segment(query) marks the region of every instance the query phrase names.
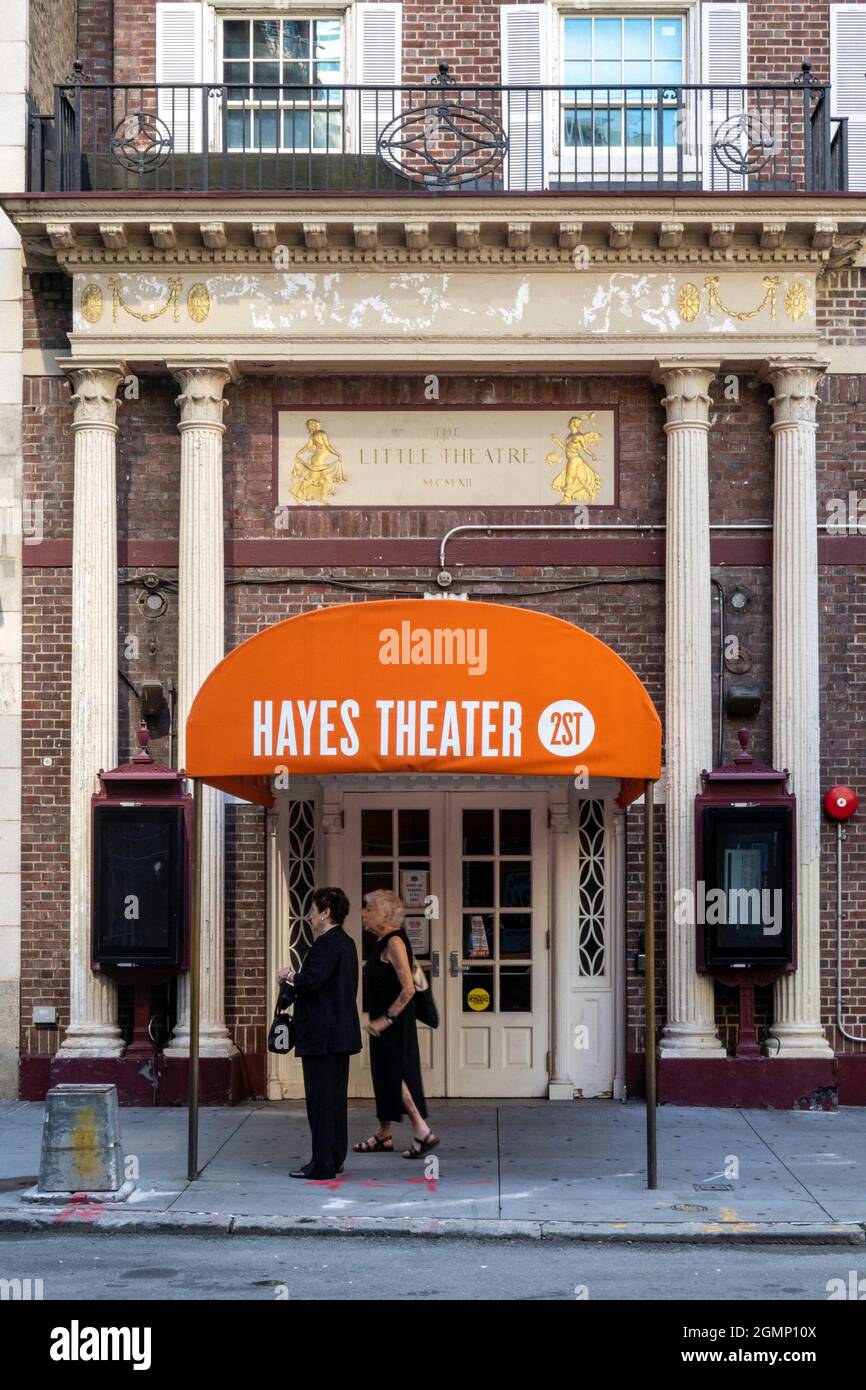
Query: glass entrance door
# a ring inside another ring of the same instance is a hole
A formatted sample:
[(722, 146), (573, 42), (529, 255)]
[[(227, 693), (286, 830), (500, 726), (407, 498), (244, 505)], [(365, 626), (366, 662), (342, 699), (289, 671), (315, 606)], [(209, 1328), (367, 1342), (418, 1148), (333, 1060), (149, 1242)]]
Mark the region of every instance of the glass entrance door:
[[(398, 892), (406, 906), (405, 924), (415, 954), (427, 974), (440, 1017), (439, 1029), (417, 1026), (424, 1084), (427, 1096), (546, 1096), (549, 1048), (547, 793), (390, 793), (345, 794), (345, 879), (351, 904), (349, 924), (362, 958), (367, 953), (360, 931), (360, 905), (364, 894), (380, 887)], [(367, 1036), (362, 1053), (353, 1065), (352, 1095), (372, 1096)]]
[(449, 796), (447, 801), (448, 872), (446, 913), (447, 1083), (449, 1096), (537, 1096), (548, 1092), (548, 938), (547, 795), (481, 794)]

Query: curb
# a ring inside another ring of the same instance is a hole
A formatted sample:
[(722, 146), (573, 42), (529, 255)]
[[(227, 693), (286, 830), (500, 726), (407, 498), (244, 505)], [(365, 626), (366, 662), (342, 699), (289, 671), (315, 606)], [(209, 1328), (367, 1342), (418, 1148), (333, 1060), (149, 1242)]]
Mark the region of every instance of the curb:
[(392, 1238), (443, 1237), (453, 1239), (563, 1240), (659, 1244), (759, 1245), (764, 1244), (866, 1246), (866, 1229), (855, 1223), (738, 1222), (712, 1223), (516, 1221), (494, 1220), (362, 1217), (352, 1218), (255, 1217), (220, 1213), (125, 1212), (108, 1211), (102, 1206), (78, 1204), (49, 1210), (0, 1210), (0, 1235), (24, 1232), (55, 1231), (112, 1234), (159, 1234), (239, 1236), (386, 1236)]

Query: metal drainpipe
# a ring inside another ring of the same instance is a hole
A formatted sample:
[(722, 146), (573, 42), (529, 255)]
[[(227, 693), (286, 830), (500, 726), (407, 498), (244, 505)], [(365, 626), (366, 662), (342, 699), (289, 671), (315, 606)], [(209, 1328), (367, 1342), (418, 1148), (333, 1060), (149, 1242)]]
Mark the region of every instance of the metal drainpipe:
[(842, 903), (842, 843), (845, 833), (842, 821), (836, 821), (837, 839), (836, 869), (837, 873), (836, 898), (837, 942), (837, 1027), (845, 1039), (859, 1043), (866, 1043), (866, 1037), (855, 1035), (847, 1031), (842, 1022), (842, 922), (843, 918)]

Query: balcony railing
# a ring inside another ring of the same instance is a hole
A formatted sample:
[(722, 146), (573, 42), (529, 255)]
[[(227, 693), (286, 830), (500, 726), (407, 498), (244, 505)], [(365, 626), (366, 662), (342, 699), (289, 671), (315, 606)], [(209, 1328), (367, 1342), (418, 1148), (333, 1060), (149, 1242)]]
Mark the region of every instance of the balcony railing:
[(30, 171), (34, 191), (69, 192), (89, 191), (189, 193), (251, 191), (430, 194), (644, 190), (743, 193), (839, 191), (847, 186), (845, 122), (830, 120), (830, 87), (813, 80), (807, 63), (791, 83), (614, 87), (464, 85), (453, 82), (444, 63), (433, 85), (323, 87), (73, 83), (56, 88), (53, 117), (31, 117)]

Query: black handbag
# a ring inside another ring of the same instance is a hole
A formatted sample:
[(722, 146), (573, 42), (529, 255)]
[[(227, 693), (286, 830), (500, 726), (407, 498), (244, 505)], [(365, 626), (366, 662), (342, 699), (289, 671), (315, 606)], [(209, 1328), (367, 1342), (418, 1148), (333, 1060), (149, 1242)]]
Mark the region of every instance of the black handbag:
[(437, 1008), (426, 976), (417, 962), (413, 960), (413, 980), (417, 989), (414, 996), (416, 1020), (434, 1029), (439, 1026), (439, 1017)]
[(296, 991), (288, 981), (284, 981), (281, 985), (276, 1004), (273, 1018), (269, 1031), (267, 1042), (267, 1051), (280, 1055), (285, 1055), (292, 1051), (295, 1045), (295, 1026), (293, 1016), (284, 1010), (295, 1003)]

